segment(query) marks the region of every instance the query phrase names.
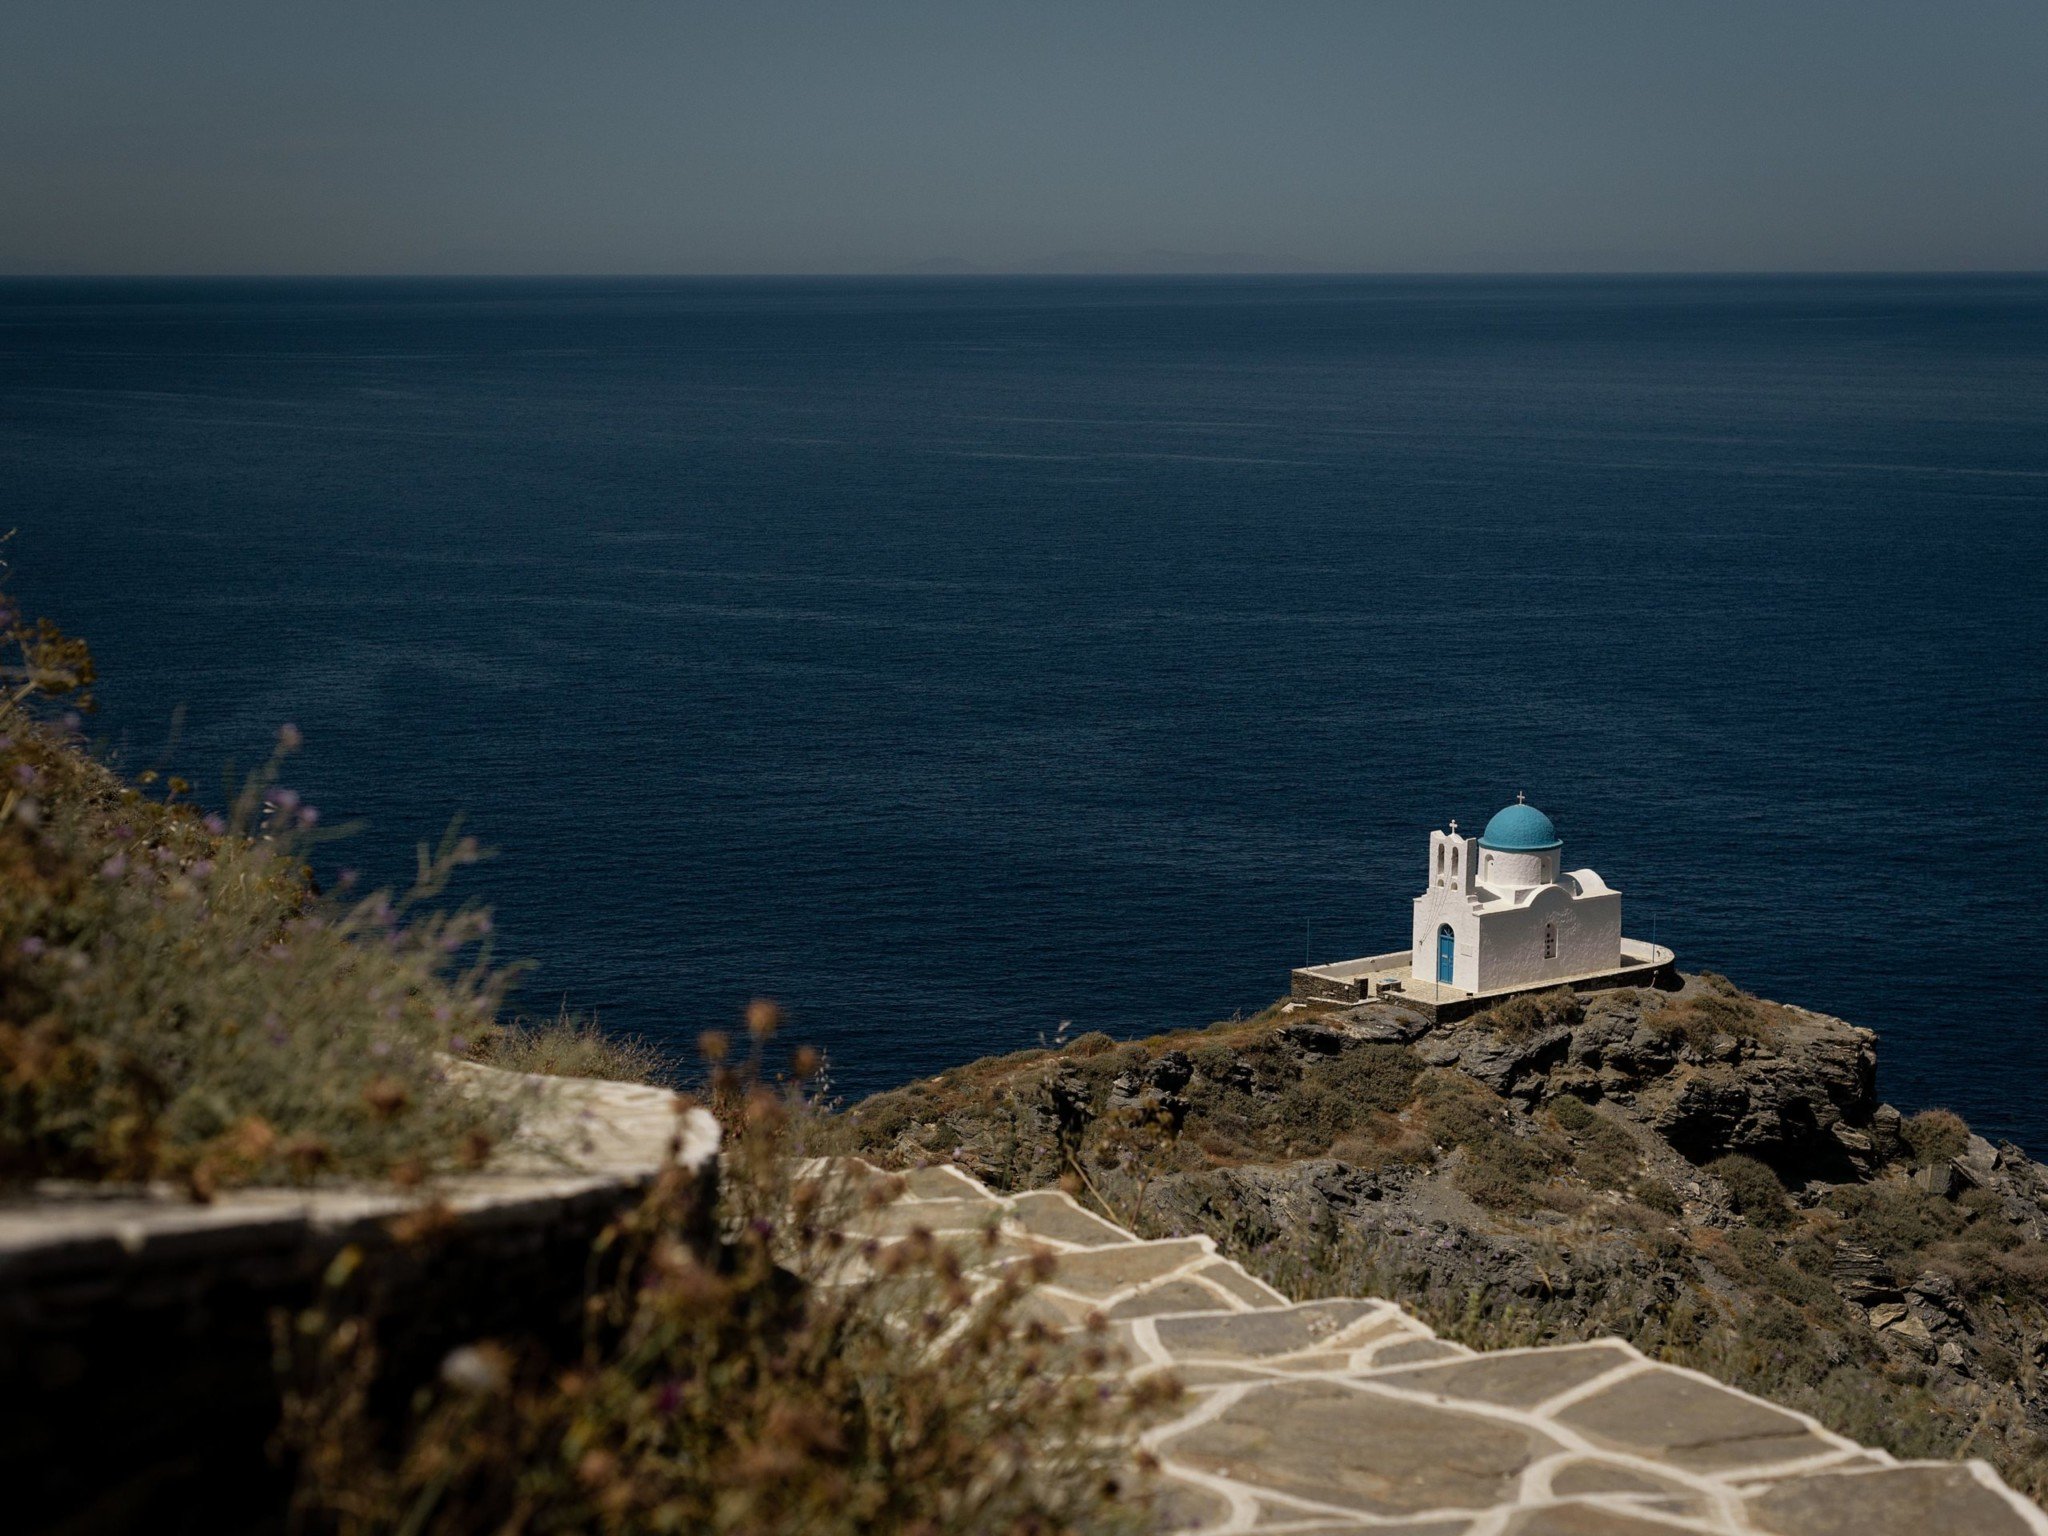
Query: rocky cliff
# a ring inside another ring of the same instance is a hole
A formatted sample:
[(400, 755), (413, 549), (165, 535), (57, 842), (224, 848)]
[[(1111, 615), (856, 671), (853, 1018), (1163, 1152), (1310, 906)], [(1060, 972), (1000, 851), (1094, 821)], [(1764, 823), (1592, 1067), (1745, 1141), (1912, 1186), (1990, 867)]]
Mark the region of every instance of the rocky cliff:
[(1401, 1299), (1447, 1335), (1478, 1346), (1545, 1343), (1615, 1332), (1660, 1358), (1705, 1369), (1905, 1455), (1982, 1454), (2037, 1496), (2048, 1479), (2048, 1180), (2018, 1147), (1991, 1145), (1940, 1110), (1907, 1118), (1878, 1099), (1876, 1037), (1841, 1020), (1748, 996), (1717, 977), (1688, 977), (1680, 990), (1529, 998), (1439, 1029), (1396, 1005), (1277, 1008), (1257, 1017), (1120, 1045), (1103, 1036), (980, 1063), (868, 1100), (845, 1117), (851, 1141), (898, 1164), (950, 1157), (1002, 1189), (1059, 1183), (1151, 1236), (1204, 1231), (1263, 1277), (1295, 1297), (1371, 1292)]

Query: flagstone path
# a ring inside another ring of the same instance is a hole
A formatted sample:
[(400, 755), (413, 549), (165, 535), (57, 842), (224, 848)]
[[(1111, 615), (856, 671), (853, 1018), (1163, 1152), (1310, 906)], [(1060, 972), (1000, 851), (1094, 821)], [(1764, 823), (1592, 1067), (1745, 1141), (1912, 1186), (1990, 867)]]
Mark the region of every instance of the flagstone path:
[(1208, 1237), (1143, 1241), (1054, 1190), (1001, 1197), (955, 1168), (910, 1171), (904, 1196), (869, 1219), (875, 1233), (977, 1234), (995, 1222), (1007, 1253), (1041, 1245), (1057, 1254), (1057, 1269), (1032, 1299), (1046, 1319), (1071, 1327), (1098, 1313), (1131, 1356), (1133, 1373), (1170, 1370), (1187, 1386), (1176, 1417), (1142, 1436), (1163, 1467), (1158, 1529), (1171, 1532), (1409, 1536), (1670, 1536), (1679, 1532), (1781, 1536), (2048, 1536), (2048, 1515), (2007, 1487), (1985, 1462), (1902, 1462), (1826, 1430), (1812, 1419), (1647, 1357), (1619, 1339), (1480, 1354), (1443, 1339), (1399, 1306), (1379, 1298), (1290, 1302), (1217, 1252)]
[[(1143, 1241), (1054, 1190), (1000, 1197), (955, 1168), (910, 1171), (901, 1199), (861, 1219), (871, 1233), (978, 1236), (995, 1223), (994, 1263), (1044, 1247), (1057, 1257), (1055, 1272), (1029, 1299), (1047, 1321), (1071, 1328), (1099, 1315), (1138, 1373), (1170, 1370), (1187, 1388), (1173, 1416), (1141, 1437), (1161, 1463), (1158, 1530), (1218, 1536), (1673, 1536), (2048, 1536), (2048, 1515), (2010, 1490), (1984, 1462), (1901, 1462), (1827, 1431), (1811, 1419), (1646, 1357), (1618, 1340), (1479, 1354), (1441, 1338), (1398, 1305), (1378, 1298), (1290, 1302), (1217, 1252), (1207, 1236)], [(50, 1198), (0, 1210), (0, 1290), (61, 1286), (83, 1277), (114, 1298), (161, 1270), (281, 1263), (277, 1256), (324, 1249), (408, 1206), (400, 1191), (233, 1191), (206, 1207), (166, 1199)], [(466, 1219), (559, 1221), (571, 1205), (637, 1188), (668, 1156), (677, 1131), (674, 1096), (660, 1090), (576, 1081), (547, 1083), (535, 1120), (548, 1134), (443, 1194)], [(716, 1150), (715, 1127), (683, 1122), (683, 1159), (695, 1166)]]

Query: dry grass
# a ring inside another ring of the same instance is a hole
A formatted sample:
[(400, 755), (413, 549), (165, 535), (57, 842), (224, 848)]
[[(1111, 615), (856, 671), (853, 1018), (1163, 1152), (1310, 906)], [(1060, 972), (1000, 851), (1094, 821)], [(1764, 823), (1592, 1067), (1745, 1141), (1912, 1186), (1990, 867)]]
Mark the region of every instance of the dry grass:
[(1514, 997), (1474, 1016), (1470, 1021), (1470, 1027), (1490, 1030), (1509, 1040), (1525, 1040), (1553, 1028), (1575, 1026), (1585, 1017), (1584, 1001), (1569, 987), (1558, 987), (1542, 993)]
[(1765, 1228), (1785, 1228), (1793, 1222), (1794, 1214), (1781, 1181), (1770, 1167), (1757, 1159), (1741, 1154), (1728, 1154), (1708, 1164), (1705, 1170), (1720, 1179), (1728, 1191), (1733, 1209), (1748, 1221)]
[(677, 1078), (677, 1063), (671, 1055), (644, 1038), (604, 1033), (594, 1015), (571, 1013), (565, 1008), (551, 1018), (536, 1020), (523, 1015), (483, 1027), (469, 1042), (468, 1059), (511, 1071), (569, 1077), (670, 1084)]
[(1644, 1014), (1644, 1024), (1706, 1056), (1730, 1041), (1771, 1045), (1780, 1038), (1788, 1015), (1782, 1006), (1744, 993), (1724, 976), (1704, 971), (1695, 978), (1699, 988), (1689, 997), (1662, 1003)]

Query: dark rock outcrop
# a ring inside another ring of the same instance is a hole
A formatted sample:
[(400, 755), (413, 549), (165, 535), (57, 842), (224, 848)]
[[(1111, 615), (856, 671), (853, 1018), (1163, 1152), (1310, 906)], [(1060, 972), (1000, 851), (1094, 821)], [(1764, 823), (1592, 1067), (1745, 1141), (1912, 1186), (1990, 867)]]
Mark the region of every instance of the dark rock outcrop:
[[(1439, 1027), (1395, 1003), (1284, 1012), (1146, 1043), (1016, 1058), (1014, 1068), (883, 1096), (869, 1148), (896, 1160), (953, 1155), (996, 1184), (1043, 1182), (1066, 1171), (1044, 1148), (1057, 1134), (1090, 1165), (1091, 1192), (1157, 1234), (1204, 1232), (1282, 1289), (1303, 1295), (1388, 1293), (1466, 1342), (1495, 1346), (1618, 1333), (1657, 1355), (1717, 1371), (1905, 1455), (1943, 1454), (1970, 1443), (2009, 1471), (2048, 1463), (2048, 1175), (2016, 1147), (1967, 1136), (1949, 1115), (1913, 1122), (1877, 1098), (1875, 1035), (1838, 1019), (1749, 997), (1716, 978), (1687, 978), (1677, 991), (1558, 996)], [(1177, 1136), (1146, 1151), (1121, 1127), (1161, 1109)]]
[(1507, 1036), (1484, 1028), (1467, 1026), (1427, 1037), (1418, 1043), (1417, 1051), (1431, 1066), (1455, 1067), (1500, 1095), (1532, 1101), (1543, 1096), (1550, 1070), (1565, 1060), (1573, 1041), (1573, 1030), (1557, 1025), (1527, 1036)]
[(1877, 1251), (1867, 1245), (1844, 1239), (1836, 1244), (1830, 1275), (1834, 1287), (1844, 1300), (1861, 1307), (1868, 1307), (1887, 1302), (1899, 1302), (1904, 1299), (1890, 1265)]
[(1375, 1003), (1360, 1006), (1337, 1015), (1337, 1020), (1352, 1039), (1375, 1043), (1407, 1044), (1418, 1040), (1431, 1031), (1433, 1023), (1423, 1015), (1395, 1004)]

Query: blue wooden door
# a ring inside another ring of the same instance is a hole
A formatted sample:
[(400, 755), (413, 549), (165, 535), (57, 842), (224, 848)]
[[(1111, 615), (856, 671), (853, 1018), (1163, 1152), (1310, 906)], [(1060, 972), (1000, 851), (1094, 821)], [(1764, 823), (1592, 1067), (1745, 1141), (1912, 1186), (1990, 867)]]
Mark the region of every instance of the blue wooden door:
[(1455, 950), (1455, 938), (1451, 925), (1445, 924), (1439, 928), (1437, 952), (1437, 981), (1447, 985), (1453, 982)]

